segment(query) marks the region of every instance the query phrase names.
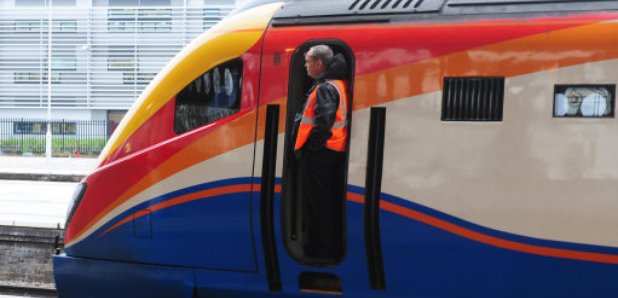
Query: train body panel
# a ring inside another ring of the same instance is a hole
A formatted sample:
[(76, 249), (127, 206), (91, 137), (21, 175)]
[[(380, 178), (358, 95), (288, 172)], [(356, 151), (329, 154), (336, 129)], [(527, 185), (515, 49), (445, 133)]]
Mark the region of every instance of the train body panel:
[(191, 298), (195, 282), (192, 269), (121, 262), (114, 262), (82, 258), (60, 257), (55, 256), (53, 261), (55, 276), (68, 277), (57, 280), (56, 287), (60, 296), (65, 297), (184, 297)]
[[(599, 82), (616, 83), (618, 60), (609, 60), (550, 70), (510, 78), (505, 81), (505, 120), (498, 124), (484, 124), (454, 125), (430, 120), (439, 109), (442, 95), (438, 92), (386, 104), (390, 112), (388, 124), (394, 127), (405, 120), (410, 129), (393, 130), (391, 145), (386, 148), (385, 168), (394, 170), (385, 172), (383, 188), (386, 192), (402, 197), (414, 192), (410, 200), (487, 227), (533, 237), (614, 247), (618, 241), (612, 231), (615, 224), (612, 216), (618, 209), (614, 196), (616, 174), (613, 170), (617, 165), (612, 152), (618, 149), (618, 142), (613, 138), (614, 122), (593, 119), (552, 119), (553, 103), (545, 99), (553, 97), (553, 89), (541, 86), (576, 82), (591, 84)], [(417, 174), (402, 177), (401, 172)], [(407, 159), (396, 158), (407, 154)], [(594, 222), (594, 226), (584, 224)]]
[[(187, 47), (155, 79), (140, 98), (101, 155), (101, 166), (83, 181), (88, 188), (70, 215), (66, 236), (66, 255), (55, 256), (55, 271), (60, 297), (82, 297), (85, 290), (79, 284), (91, 283), (102, 289), (116, 284), (118, 297), (317, 297), (334, 294), (355, 297), (569, 297), (618, 295), (618, 239), (613, 232), (618, 204), (615, 200), (618, 139), (614, 135), (615, 86), (618, 82), (618, 11), (585, 10), (556, 13), (494, 14), (475, 16), (426, 16), (384, 23), (344, 22), (312, 20), (295, 24), (268, 23), (273, 15), (302, 1), (268, 3), (237, 13)], [(312, 44), (327, 43), (349, 61), (350, 133), (343, 225), (345, 229), (345, 254), (341, 260), (319, 266), (298, 254), (304, 236), (295, 234), (296, 211), (290, 193), (294, 163), (290, 143), (290, 123), (304, 93), (303, 54)], [(504, 95), (498, 120), (448, 120), (447, 95), (461, 89), (473, 95), (491, 91)], [(378, 225), (368, 229), (370, 160), (375, 154), (371, 141), (373, 107), (386, 109)], [(611, 99), (564, 118), (560, 96), (569, 90), (604, 89)], [(272, 206), (267, 204), (265, 166), (275, 164)], [(279, 108), (275, 137), (269, 139), (267, 109)], [(207, 91), (215, 76), (221, 77), (220, 92), (228, 95), (220, 101)], [(218, 103), (237, 97), (238, 103), (221, 109)], [(213, 120), (179, 121), (195, 114)], [(97, 279), (97, 270), (119, 278)], [(163, 281), (160, 289), (142, 286)], [(265, 149), (274, 145), (274, 160)], [(214, 101), (200, 108), (201, 99)], [(371, 236), (377, 226), (378, 244)], [(97, 298), (111, 295), (103, 289)], [(135, 286), (125, 282), (135, 278)]]

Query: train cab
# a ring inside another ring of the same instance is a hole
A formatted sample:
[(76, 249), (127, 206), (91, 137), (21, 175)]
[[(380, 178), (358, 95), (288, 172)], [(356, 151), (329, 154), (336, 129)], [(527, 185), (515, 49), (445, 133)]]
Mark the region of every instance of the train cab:
[[(569, 297), (618, 295), (618, 238), (611, 232), (616, 225), (618, 172), (615, 101), (618, 72), (618, 1), (568, 1), (426, 0), (266, 1), (249, 1), (186, 47), (163, 68), (137, 100), (102, 152), (98, 168), (81, 182), (67, 216), (64, 253), (53, 258), (59, 297)], [(337, 198), (329, 211), (337, 215), (327, 240), (332, 252), (321, 256), (306, 248), (311, 223), (321, 219), (320, 212), (307, 212), (308, 202), (298, 177), (299, 164), (294, 151), (294, 121), (314, 82), (305, 69), (305, 54), (315, 45), (327, 45), (344, 63), (341, 80), (345, 84), (347, 141)]]

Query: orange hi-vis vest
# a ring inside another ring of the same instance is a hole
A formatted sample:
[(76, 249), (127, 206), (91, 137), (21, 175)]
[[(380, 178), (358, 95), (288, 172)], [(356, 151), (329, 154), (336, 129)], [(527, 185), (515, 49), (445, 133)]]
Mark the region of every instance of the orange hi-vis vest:
[[(348, 133), (347, 128), (347, 96), (345, 90), (345, 83), (341, 80), (329, 80), (325, 82), (331, 84), (337, 90), (339, 97), (339, 105), (336, 114), (334, 123), (331, 129), (332, 136), (326, 141), (326, 148), (343, 153), (346, 149), (347, 137)], [(310, 94), (306, 102), (298, 132), (294, 149), (297, 150), (301, 149), (308, 139), (314, 124), (314, 120), (315, 114), (314, 110), (317, 99), (317, 91), (318, 87), (316, 87)]]

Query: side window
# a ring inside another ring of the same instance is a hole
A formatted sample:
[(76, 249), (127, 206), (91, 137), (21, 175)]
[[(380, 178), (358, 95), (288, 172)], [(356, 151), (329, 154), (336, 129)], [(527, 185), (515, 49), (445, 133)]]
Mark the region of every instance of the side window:
[(242, 86), (243, 65), (242, 60), (239, 58), (224, 63), (213, 68), (196, 78), (177, 94), (176, 99), (174, 127), (174, 131), (179, 134), (195, 129), (239, 112)]
[(556, 85), (554, 93), (554, 117), (561, 118), (614, 118), (615, 94), (615, 85)]

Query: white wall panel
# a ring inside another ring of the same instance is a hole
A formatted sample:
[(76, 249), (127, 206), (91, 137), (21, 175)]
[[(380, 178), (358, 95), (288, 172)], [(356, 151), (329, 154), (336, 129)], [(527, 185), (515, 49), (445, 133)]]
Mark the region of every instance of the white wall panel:
[[(76, 7), (53, 8), (52, 53), (52, 107), (88, 110), (99, 109), (127, 110), (158, 71), (178, 52), (194, 38), (215, 24), (233, 9), (233, 5), (216, 2), (201, 6), (141, 7), (87, 7), (83, 1), (78, 1)], [(0, 10), (0, 109), (31, 108), (46, 108), (47, 104), (48, 9), (27, 7), (13, 8), (3, 1)]]

